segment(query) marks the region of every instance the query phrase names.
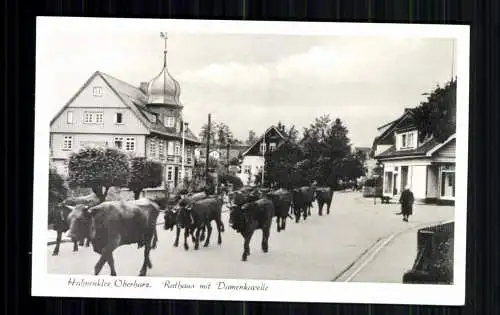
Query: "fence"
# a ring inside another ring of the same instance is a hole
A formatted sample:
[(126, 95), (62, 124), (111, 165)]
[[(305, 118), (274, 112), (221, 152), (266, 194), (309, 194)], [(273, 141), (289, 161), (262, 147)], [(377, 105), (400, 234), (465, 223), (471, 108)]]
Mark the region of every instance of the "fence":
[(454, 221), (442, 224), (420, 229), (417, 234), (417, 255), (412, 269), (404, 274), (403, 279), (403, 283), (441, 284), (451, 284), (453, 281), (453, 258), (454, 248), (453, 244), (454, 238)]

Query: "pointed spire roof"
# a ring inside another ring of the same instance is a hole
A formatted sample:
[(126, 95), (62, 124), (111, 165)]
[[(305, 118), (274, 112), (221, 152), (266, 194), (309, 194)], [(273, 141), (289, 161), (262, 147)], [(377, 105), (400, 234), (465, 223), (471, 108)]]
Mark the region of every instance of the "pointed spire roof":
[(163, 67), (159, 74), (155, 77), (148, 83), (146, 91), (148, 98), (148, 104), (171, 105), (183, 107), (180, 101), (180, 85), (177, 80), (174, 79), (169, 72), (167, 66), (167, 33), (161, 32), (160, 35), (163, 40), (165, 44), (164, 53), (164, 58)]

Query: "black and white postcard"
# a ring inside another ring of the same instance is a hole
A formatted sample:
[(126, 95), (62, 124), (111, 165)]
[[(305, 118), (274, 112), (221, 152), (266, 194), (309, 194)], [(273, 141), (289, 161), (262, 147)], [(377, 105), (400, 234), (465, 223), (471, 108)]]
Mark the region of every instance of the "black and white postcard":
[(36, 34), (36, 121), (34, 178), (32, 294), (36, 296), (133, 298), (462, 305), (465, 301), (469, 69), (469, 26), (440, 25), (119, 19), (38, 17)]

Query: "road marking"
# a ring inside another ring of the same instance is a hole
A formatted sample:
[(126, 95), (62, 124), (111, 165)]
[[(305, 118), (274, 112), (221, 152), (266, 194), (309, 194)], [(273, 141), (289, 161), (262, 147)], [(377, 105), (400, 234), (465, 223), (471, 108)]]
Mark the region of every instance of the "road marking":
[[(427, 227), (432, 226), (439, 224), (443, 224), (443, 222), (448, 222), (451, 220), (441, 220), (437, 221), (419, 224), (400, 231), (392, 234), (384, 239), (384, 242), (380, 239), (367, 249), (352, 263), (337, 276), (333, 281), (338, 281), (338, 279), (349, 272), (351, 268), (355, 267), (361, 261), (361, 265), (347, 277), (348, 278), (342, 282), (349, 282), (355, 278), (369, 263), (373, 261), (378, 254), (391, 243), (392, 240), (401, 234)], [(369, 254), (368, 258), (365, 259), (363, 258)]]
[(378, 244), (381, 244), (377, 247), (375, 249), (368, 258), (364, 260), (360, 267), (357, 269), (352, 273), (350, 275), (345, 281), (345, 282), (349, 282), (370, 263), (381, 250), (386, 247), (389, 242), (396, 236), (396, 234), (392, 234), (382, 242)]

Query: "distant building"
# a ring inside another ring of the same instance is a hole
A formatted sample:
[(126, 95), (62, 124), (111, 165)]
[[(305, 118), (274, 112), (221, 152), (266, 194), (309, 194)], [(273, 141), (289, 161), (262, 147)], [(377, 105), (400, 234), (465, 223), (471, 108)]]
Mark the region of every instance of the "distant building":
[(238, 175), (244, 184), (255, 185), (255, 176), (263, 169), (265, 160), (263, 154), (269, 150), (273, 151), (275, 150), (284, 143), (286, 138), (283, 135), (275, 126), (270, 126), (264, 133), (264, 134), (246, 149), (242, 153), (243, 160), (241, 164), (241, 170)]
[[(168, 73), (165, 50), (163, 67), (158, 75), (148, 82), (141, 83), (140, 87), (136, 87), (102, 72), (96, 71), (57, 114), (50, 123), (50, 145), (51, 163), (63, 174), (67, 174), (67, 162), (70, 154), (87, 146), (110, 147), (119, 149), (132, 155), (145, 157), (161, 162), (164, 166), (164, 186), (177, 187), (182, 180), (182, 156), (184, 156), (184, 176), (190, 178), (194, 164), (194, 150), (201, 143), (190, 129), (182, 116), (183, 106), (180, 101), (180, 84)], [(182, 145), (183, 132), (184, 134), (184, 153)]]
[(401, 117), (379, 128), (380, 134), (375, 140), (375, 158), (382, 163), (384, 168), (383, 183), (383, 195), (397, 199), (405, 186), (409, 185), (416, 198), (427, 202), (449, 202), (454, 203), (455, 197), (455, 169), (456, 147), (456, 134), (451, 135), (448, 139), (441, 143), (431, 136), (419, 142), (417, 125), (411, 109), (407, 109)]
[(366, 172), (365, 177), (369, 178), (373, 175), (373, 171), (376, 166), (377, 162), (376, 160), (370, 157), (370, 154), (372, 150), (372, 148), (368, 147), (353, 147), (353, 154), (361, 154), (364, 160), (363, 166), (366, 168)]
[[(228, 157), (228, 146), (221, 146), (211, 147), (210, 150), (209, 156), (225, 164), (228, 160), (230, 161), (235, 158), (238, 158), (241, 154), (248, 146), (246, 145), (233, 144), (229, 146), (229, 160)], [(195, 158), (203, 160), (206, 158), (206, 144), (205, 147), (201, 146), (195, 149)]]

